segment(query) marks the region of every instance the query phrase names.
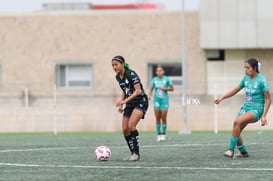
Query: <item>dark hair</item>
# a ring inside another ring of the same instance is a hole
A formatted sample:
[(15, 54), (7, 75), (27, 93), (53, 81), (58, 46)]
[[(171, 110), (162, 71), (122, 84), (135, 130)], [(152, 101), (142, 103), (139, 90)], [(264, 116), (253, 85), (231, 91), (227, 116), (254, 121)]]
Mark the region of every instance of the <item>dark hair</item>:
[(155, 71), (157, 71), (157, 69), (163, 69), (161, 70), (165, 71), (162, 65), (157, 65), (157, 68), (156, 66)]
[(259, 73), (259, 63), (257, 59), (255, 58), (251, 58), (249, 59), (244, 63), (248, 63), (253, 69), (256, 69), (256, 72)]
[(158, 64), (156, 68), (157, 70), (157, 68), (161, 68), (164, 69), (162, 65), (160, 64)]
[(115, 60), (120, 62), (121, 63), (125, 63), (125, 60), (123, 56), (118, 55), (116, 56), (113, 58), (112, 57), (112, 61)]
[(114, 60), (119, 62), (123, 64), (124, 64), (124, 68), (126, 69), (130, 69), (129, 66), (129, 64), (125, 62), (125, 60), (123, 56), (118, 55), (116, 56), (113, 58), (112, 57), (112, 62)]

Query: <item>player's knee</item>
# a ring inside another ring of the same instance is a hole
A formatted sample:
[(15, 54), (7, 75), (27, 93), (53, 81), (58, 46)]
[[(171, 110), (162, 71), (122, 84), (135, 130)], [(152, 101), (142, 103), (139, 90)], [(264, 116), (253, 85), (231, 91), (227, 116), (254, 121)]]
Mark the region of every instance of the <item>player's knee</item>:
[(129, 122), (128, 127), (128, 131), (130, 131), (130, 132), (135, 130), (136, 129), (136, 125), (132, 123)]
[(233, 123), (233, 127), (237, 126), (238, 124), (238, 119), (236, 118)]
[(236, 127), (241, 127), (242, 125), (242, 121), (238, 118), (237, 117), (234, 121), (233, 126)]
[(124, 135), (129, 135), (130, 133), (130, 132), (129, 128), (125, 127), (123, 127), (122, 130)]
[(129, 129), (130, 132), (136, 130), (136, 126), (130, 126)]

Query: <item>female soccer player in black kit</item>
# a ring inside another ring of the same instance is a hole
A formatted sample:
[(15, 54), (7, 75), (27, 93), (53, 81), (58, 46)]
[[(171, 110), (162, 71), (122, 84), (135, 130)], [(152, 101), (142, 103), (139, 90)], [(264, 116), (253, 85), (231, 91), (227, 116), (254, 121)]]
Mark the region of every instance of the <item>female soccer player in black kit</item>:
[[(139, 150), (139, 135), (138, 131), (136, 127), (140, 120), (140, 119), (144, 119), (145, 114), (148, 108), (148, 100), (147, 96), (144, 91), (143, 86), (138, 76), (135, 71), (131, 70), (123, 57), (118, 55), (112, 59), (112, 66), (114, 70), (117, 74), (116, 75), (116, 80), (118, 81), (119, 85), (122, 90), (122, 95), (121, 99), (116, 104), (120, 113), (123, 113), (122, 124), (122, 128), (125, 139), (131, 152), (130, 156), (125, 160), (132, 161), (136, 161), (140, 159)], [(123, 110), (123, 105), (126, 105), (124, 109)]]

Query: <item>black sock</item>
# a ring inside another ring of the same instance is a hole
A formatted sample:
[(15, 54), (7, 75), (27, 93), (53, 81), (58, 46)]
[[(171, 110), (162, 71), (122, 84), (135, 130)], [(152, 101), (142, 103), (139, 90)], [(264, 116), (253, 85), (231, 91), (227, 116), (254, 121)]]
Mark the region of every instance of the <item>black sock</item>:
[(133, 152), (133, 146), (132, 142), (131, 135), (127, 135), (129, 136), (124, 136), (128, 146), (131, 152), (132, 155)]
[(138, 156), (139, 154), (139, 134), (137, 130), (133, 130), (135, 131), (131, 131), (131, 135), (133, 146), (133, 152), (137, 154)]

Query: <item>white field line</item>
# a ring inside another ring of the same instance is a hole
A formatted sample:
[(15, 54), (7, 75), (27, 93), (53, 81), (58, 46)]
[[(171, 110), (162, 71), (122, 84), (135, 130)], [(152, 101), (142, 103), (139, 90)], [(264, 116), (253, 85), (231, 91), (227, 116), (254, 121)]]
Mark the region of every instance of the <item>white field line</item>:
[[(48, 151), (52, 150), (52, 151), (56, 150), (75, 149), (85, 149), (88, 147), (53, 147), (49, 148), (42, 148), (20, 149), (14, 149), (0, 150), (0, 153), (15, 152), (22, 152), (39, 151)], [(140, 147), (145, 148), (150, 148), (167, 147), (197, 147), (204, 146), (223, 145), (221, 144), (174, 144), (170, 145), (144, 145)], [(110, 148), (113, 149), (111, 148), (115, 149), (116, 147), (116, 149), (127, 148), (126, 146), (114, 146)]]
[[(156, 170), (167, 169), (188, 170), (214, 170), (219, 171), (223, 170), (244, 171), (273, 171), (273, 168), (229, 168), (203, 167), (163, 167), (165, 166), (160, 167), (154, 166), (155, 167), (149, 166), (106, 166), (76, 165), (53, 165), (31, 164), (9, 163), (0, 163), (0, 166), (19, 167), (31, 167), (52, 168), (76, 168), (97, 169), (151, 169)], [(23, 149), (16, 149), (0, 150), (0, 153), (17, 152), (22, 152), (43, 151), (52, 151), (56, 150), (77, 149), (86, 149), (86, 147), (55, 147), (50, 148), (45, 148)], [(223, 145), (223, 143), (218, 143), (220, 144), (184, 144), (162, 145), (149, 145), (141, 146), (147, 148), (169, 147), (191, 147), (210, 146), (214, 146)], [(111, 147), (119, 149), (122, 148), (126, 148), (125, 146), (123, 147)], [(253, 144), (258, 144), (256, 143), (250, 143)]]
[[(47, 151), (62, 150), (71, 149), (69, 150), (84, 149), (88, 149), (91, 147), (51, 147), (47, 148), (36, 148), (18, 149), (14, 149), (0, 150), (0, 153), (17, 152), (23, 152), (40, 151)], [(157, 148), (168, 147), (166, 148), (173, 147), (199, 147), (216, 146), (227, 145), (227, 143), (216, 143), (214, 144), (174, 144), (162, 145), (141, 145), (141, 148)], [(127, 148), (126, 146), (112, 146), (111, 149), (120, 149)], [(250, 143), (247, 145), (253, 145), (262, 144), (264, 143)], [(271, 143), (267, 143), (265, 144), (269, 144)]]
[(44, 151), (57, 150), (72, 149), (83, 149), (80, 147), (55, 147), (55, 148), (53, 147), (51, 148), (41, 148), (25, 149), (14, 149), (0, 150), (0, 153), (16, 152), (24, 152), (39, 151)]
[(0, 163), (0, 166), (20, 167), (32, 167), (51, 168), (76, 168), (95, 169), (140, 169), (163, 170), (169, 169), (184, 170), (209, 170), (218, 171), (228, 170), (237, 171), (273, 171), (273, 168), (234, 168), (226, 167), (228, 168), (210, 167), (161, 167), (153, 166), (155, 167), (149, 166), (93, 166), (73, 165), (49, 165), (31, 164), (27, 164), (9, 163)]

